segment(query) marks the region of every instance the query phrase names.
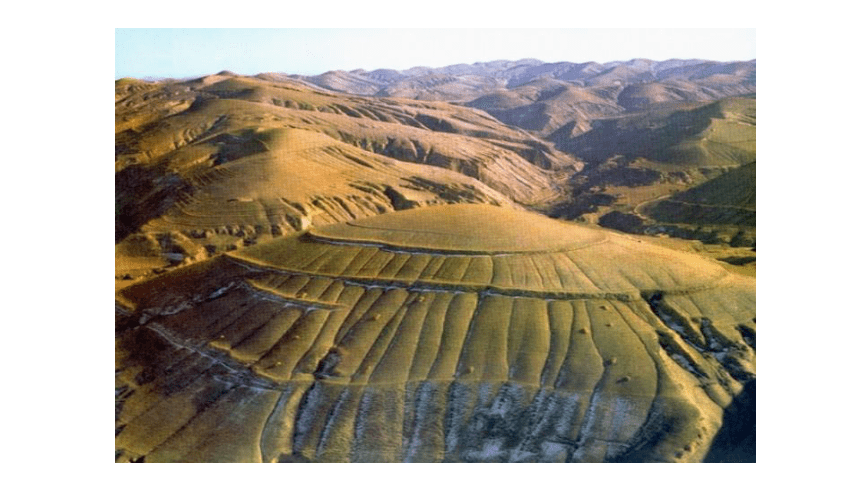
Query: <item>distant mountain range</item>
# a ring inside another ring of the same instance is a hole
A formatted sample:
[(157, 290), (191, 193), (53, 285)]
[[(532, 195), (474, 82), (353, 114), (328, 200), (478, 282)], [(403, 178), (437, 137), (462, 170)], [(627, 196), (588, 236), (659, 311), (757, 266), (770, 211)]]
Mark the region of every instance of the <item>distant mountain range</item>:
[(437, 68), (415, 67), (400, 71), (389, 69), (340, 71), (331, 71), (315, 76), (290, 75), (291, 78), (302, 79), (325, 89), (356, 94), (420, 99), (453, 100), (468, 100), (470, 91), (480, 91), (477, 97), (495, 89), (514, 89), (538, 80), (557, 80), (581, 87), (686, 81), (691, 84), (712, 86), (745, 84), (744, 89), (754, 93), (756, 61), (732, 62), (719, 62), (694, 59), (658, 61), (636, 59), (624, 62), (599, 63), (595, 62), (577, 63), (566, 62), (546, 63), (533, 59), (525, 59), (517, 61), (497, 61), (484, 63), (460, 64)]
[(316, 76), (289, 76), (331, 91), (372, 96), (460, 102), (485, 110), (504, 122), (546, 134), (574, 120), (583, 120), (593, 114), (612, 114), (670, 102), (708, 101), (730, 96), (747, 95), (755, 92), (756, 76), (756, 61), (734, 62), (719, 62), (700, 60), (678, 60), (658, 61), (636, 59), (625, 62), (547, 63), (532, 59), (454, 65), (439, 68), (417, 67), (401, 71), (387, 69), (342, 71), (332, 71)]

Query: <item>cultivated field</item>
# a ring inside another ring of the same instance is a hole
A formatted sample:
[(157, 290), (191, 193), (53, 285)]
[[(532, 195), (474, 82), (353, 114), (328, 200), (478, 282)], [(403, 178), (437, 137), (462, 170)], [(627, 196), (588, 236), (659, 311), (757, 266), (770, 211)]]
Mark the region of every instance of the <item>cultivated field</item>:
[(720, 427), (722, 411), (755, 375), (755, 281), (729, 272), (704, 258), (651, 245), (622, 235), (565, 224), (522, 211), (481, 205), (457, 205), (410, 210), (309, 231), (196, 264), (123, 291), (130, 315), (121, 319), (117, 341), (119, 451), (123, 460), (170, 461), (613, 461), (694, 461), (703, 459)]

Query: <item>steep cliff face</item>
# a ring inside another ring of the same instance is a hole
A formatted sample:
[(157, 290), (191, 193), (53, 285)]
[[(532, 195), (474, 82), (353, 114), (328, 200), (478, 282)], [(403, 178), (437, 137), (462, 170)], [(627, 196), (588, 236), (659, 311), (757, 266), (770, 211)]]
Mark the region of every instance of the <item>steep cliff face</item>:
[(694, 255), (661, 248), (606, 231), (567, 224), (520, 210), (482, 205), (455, 205), (413, 209), (310, 230), (199, 263), (123, 290), (117, 328), (117, 460), (170, 461), (494, 462), (703, 461), (722, 424), (723, 412), (755, 377), (755, 283)]

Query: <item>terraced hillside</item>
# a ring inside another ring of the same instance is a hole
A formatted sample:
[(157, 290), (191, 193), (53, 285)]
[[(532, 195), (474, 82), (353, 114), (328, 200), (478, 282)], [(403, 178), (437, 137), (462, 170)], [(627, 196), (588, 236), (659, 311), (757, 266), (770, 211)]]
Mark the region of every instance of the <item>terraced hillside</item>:
[(441, 103), (363, 98), (326, 92), (295, 80), (268, 76), (246, 77), (226, 72), (193, 80), (149, 83), (128, 79), (116, 81), (116, 232), (117, 278), (136, 279), (160, 270), (317, 225), (329, 224), (412, 207), (444, 203), (539, 204), (561, 197), (557, 180), (581, 168), (581, 162), (525, 132), (504, 125), (478, 110)]
[(645, 208), (755, 160), (755, 61), (728, 63), (693, 60), (653, 61), (638, 59), (626, 62), (571, 64), (521, 60), (405, 70), (336, 71), (312, 77), (272, 73), (244, 77), (227, 71), (196, 79), (147, 82), (124, 78), (116, 82), (116, 248), (118, 285), (311, 226), (338, 222), (411, 207), (443, 203), (520, 204), (558, 218), (574, 219), (635, 233), (654, 231), (705, 241), (741, 240), (749, 246), (755, 237), (742, 225), (696, 225), (696, 212), (687, 227), (669, 226), (660, 218), (652, 231)]
[(413, 209), (309, 230), (195, 264), (122, 290), (118, 305), (116, 444), (118, 461), (316, 461), (351, 462), (568, 461), (703, 461), (723, 424), (723, 410), (755, 382), (755, 279), (730, 274), (721, 266), (695, 255), (668, 250), (611, 232), (556, 221), (524, 211), (486, 205), (451, 205)]

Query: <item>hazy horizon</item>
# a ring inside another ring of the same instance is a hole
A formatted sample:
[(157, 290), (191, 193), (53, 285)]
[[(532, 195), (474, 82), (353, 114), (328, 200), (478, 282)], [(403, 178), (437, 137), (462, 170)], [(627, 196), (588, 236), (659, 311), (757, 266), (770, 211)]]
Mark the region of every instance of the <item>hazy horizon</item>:
[(755, 59), (755, 29), (115, 29), (115, 78), (189, 78), (227, 70), (243, 75), (276, 72), (304, 75), (317, 75), (331, 70), (384, 69), (404, 70), (415, 67), (437, 68), (451, 65), (535, 59), (545, 62), (622, 62), (639, 58), (661, 61), (673, 59), (696, 59), (716, 61), (747, 61)]

